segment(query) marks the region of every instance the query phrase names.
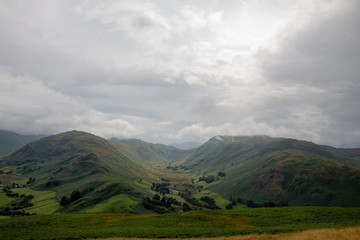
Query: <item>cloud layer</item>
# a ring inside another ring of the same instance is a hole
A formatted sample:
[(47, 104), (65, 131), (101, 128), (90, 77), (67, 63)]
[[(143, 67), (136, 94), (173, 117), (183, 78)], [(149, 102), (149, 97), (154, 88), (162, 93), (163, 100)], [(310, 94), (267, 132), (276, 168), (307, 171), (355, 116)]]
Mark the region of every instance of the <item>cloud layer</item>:
[(360, 28), (360, 7), (357, 1), (324, 0), (291, 2), (283, 0), (260, 1), (206, 0), (190, 1), (101, 1), (97, 0), (77, 1), (15, 1), (0, 1), (0, 85), (0, 128), (26, 133), (50, 134), (73, 129), (88, 131), (104, 137), (137, 137), (148, 141), (168, 143), (187, 141), (203, 141), (215, 135), (247, 135), (260, 134), (297, 138), (335, 146), (360, 147), (360, 113), (358, 105), (360, 101)]

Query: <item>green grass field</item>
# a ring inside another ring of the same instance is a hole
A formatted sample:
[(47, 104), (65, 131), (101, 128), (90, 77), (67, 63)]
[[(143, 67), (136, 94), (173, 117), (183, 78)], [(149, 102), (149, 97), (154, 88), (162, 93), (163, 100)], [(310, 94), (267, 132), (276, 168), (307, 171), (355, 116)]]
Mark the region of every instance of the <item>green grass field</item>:
[(7, 196), (6, 195), (1, 189), (0, 192), (0, 207), (8, 204), (12, 201), (15, 199)]
[(17, 188), (12, 190), (15, 193), (23, 194), (28, 195), (33, 195), (34, 197), (31, 202), (34, 204), (33, 206), (25, 209), (26, 212), (33, 213), (52, 213), (56, 211), (60, 206), (58, 202), (57, 200), (56, 202), (56, 192), (52, 191), (39, 191), (33, 190), (29, 188)]
[(229, 236), (251, 234), (251, 233), (270, 234), (324, 228), (340, 228), (360, 225), (360, 208), (307, 207), (285, 207), (283, 208), (265, 208), (234, 210), (200, 211), (173, 214), (153, 215), (115, 214), (108, 213), (96, 214), (71, 214), (37, 215), (25, 217), (16, 217), (5, 219), (0, 219), (0, 239), (71, 239), (103, 238), (110, 237), (175, 238)]
[(90, 209), (87, 210), (88, 213), (97, 213), (108, 212), (131, 211), (138, 203), (137, 201), (130, 199), (127, 195), (123, 194), (121, 194), (108, 199), (106, 202), (98, 204), (94, 207)]
[[(12, 183), (25, 184), (27, 182), (28, 178), (24, 177), (24, 176), (8, 174), (0, 174), (0, 181), (1, 181), (3, 185), (7, 185)], [(7, 168), (3, 168), (1, 169), (5, 172), (9, 171), (9, 169), (13, 169), (9, 167), (5, 167)]]
[(200, 199), (202, 197), (207, 196), (214, 199), (216, 203), (216, 205), (223, 209), (225, 209), (225, 206), (231, 202), (215, 192), (205, 189), (207, 190), (202, 190), (202, 191), (192, 196), (196, 197), (194, 198)]

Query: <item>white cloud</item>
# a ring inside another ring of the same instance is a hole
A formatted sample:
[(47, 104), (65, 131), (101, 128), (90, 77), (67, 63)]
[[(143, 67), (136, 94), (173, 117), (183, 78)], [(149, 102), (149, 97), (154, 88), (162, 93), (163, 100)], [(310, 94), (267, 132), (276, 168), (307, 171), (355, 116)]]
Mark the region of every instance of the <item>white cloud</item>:
[(272, 126), (265, 122), (258, 122), (253, 119), (254, 118), (248, 117), (237, 123), (226, 123), (219, 125), (213, 125), (205, 126), (204, 122), (200, 122), (184, 127), (179, 130), (177, 134), (172, 137), (175, 139), (189, 139), (205, 140), (214, 136), (219, 135), (224, 135), (235, 136), (239, 135), (243, 136), (262, 135), (268, 135), (274, 137), (281, 137), (286, 136), (292, 138), (305, 139), (313, 141), (319, 141), (320, 139), (319, 135), (314, 131), (309, 130), (305, 128), (298, 131), (292, 128), (288, 128), (283, 126), (278, 127)]
[(121, 118), (114, 118), (114, 115), (101, 113), (92, 109), (82, 102), (82, 98), (67, 96), (60, 92), (52, 90), (43, 85), (42, 82), (26, 75), (15, 76), (6, 71), (4, 68), (0, 68), (0, 82), (1, 86), (0, 93), (0, 116), (1, 128), (8, 129), (22, 133), (39, 133), (48, 134), (75, 129), (93, 132), (102, 136), (113, 134), (119, 136), (131, 136), (143, 133), (141, 127), (136, 127)]
[(168, 142), (172, 139), (201, 138), (229, 134), (261, 134), (289, 136), (338, 145), (356, 146), (359, 141), (359, 113), (357, 105), (359, 92), (359, 18), (357, 1), (325, 0), (309, 0), (299, 1), (273, 0), (239, 1), (235, 0), (161, 1), (144, 1), (140, 0), (108, 1), (91, 0), (85, 1), (30, 1), (0, 1), (0, 65), (7, 67), (1, 69), (1, 78), (0, 127), (23, 131), (54, 132), (76, 128), (107, 136), (135, 136), (152, 141)]

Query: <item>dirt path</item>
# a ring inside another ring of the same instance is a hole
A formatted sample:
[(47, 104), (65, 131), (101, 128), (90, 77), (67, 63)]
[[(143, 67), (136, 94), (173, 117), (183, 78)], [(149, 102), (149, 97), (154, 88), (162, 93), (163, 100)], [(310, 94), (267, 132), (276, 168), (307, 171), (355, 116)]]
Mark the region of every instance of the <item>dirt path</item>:
[[(191, 238), (191, 240), (331, 240), (335, 239), (348, 240), (360, 240), (360, 226), (358, 227), (347, 228), (341, 229), (328, 229), (312, 230), (294, 233), (289, 233), (270, 235), (271, 234), (261, 235), (255, 234), (244, 236), (223, 237), (211, 238)], [(147, 240), (143, 238), (107, 238), (105, 239), (95, 239), (98, 240)], [(160, 240), (173, 240), (175, 239), (166, 239)]]

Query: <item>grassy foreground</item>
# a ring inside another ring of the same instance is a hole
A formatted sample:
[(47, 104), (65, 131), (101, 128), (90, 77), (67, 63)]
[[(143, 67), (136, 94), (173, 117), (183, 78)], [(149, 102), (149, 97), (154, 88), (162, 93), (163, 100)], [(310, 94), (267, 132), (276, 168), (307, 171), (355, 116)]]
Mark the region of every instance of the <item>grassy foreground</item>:
[[(191, 240), (327, 240), (331, 239), (352, 240), (358, 240), (360, 236), (360, 227), (351, 227), (353, 228), (337, 229), (330, 229), (310, 230), (299, 232), (292, 233), (272, 234), (252, 234), (244, 236), (238, 236), (211, 238), (191, 238)], [(100, 240), (147, 240), (140, 238), (108, 238), (106, 239), (97, 239)], [(173, 240), (171, 239), (165, 239), (165, 238), (161, 240)]]
[(123, 237), (152, 238), (179, 238), (202, 237), (233, 236), (251, 234), (274, 234), (324, 228), (342, 228), (360, 225), (360, 208), (305, 207), (287, 207), (283, 208), (268, 208), (210, 211), (200, 211), (174, 214), (154, 215), (104, 214), (70, 214), (48, 215), (38, 215), (26, 217), (17, 217), (5, 219), (0, 219), (0, 239), (77, 239)]

